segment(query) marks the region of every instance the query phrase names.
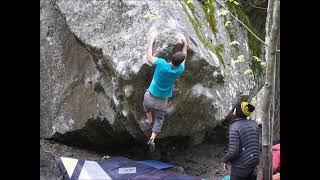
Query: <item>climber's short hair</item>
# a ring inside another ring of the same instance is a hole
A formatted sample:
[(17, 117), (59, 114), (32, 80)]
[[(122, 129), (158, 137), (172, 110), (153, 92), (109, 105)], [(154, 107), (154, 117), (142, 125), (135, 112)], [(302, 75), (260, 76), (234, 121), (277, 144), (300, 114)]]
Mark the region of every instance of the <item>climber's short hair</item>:
[(185, 54), (182, 52), (175, 52), (177, 53), (173, 54), (172, 59), (172, 63), (174, 66), (178, 66), (183, 62), (185, 58)]

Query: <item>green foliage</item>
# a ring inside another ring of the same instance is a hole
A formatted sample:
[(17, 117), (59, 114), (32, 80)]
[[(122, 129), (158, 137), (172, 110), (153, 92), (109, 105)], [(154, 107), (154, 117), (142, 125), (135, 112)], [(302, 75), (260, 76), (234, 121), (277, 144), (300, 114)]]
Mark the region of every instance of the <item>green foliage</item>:
[(238, 2), (234, 1), (233, 3), (236, 5), (240, 5)]
[(153, 14), (149, 11), (148, 12), (147, 11), (143, 17), (145, 19), (152, 20), (156, 20), (161, 18), (161, 16)]
[(235, 61), (234, 61), (236, 64), (245, 62), (245, 60), (244, 55), (239, 55)]
[(261, 62), (261, 59), (256, 56), (252, 56), (255, 61), (260, 62)]
[(233, 41), (228, 45), (233, 46), (239, 45), (241, 44), (237, 41), (235, 40)]
[(260, 64), (261, 67), (266, 67), (266, 62), (264, 62), (259, 58), (256, 56), (252, 56), (254, 60), (255, 61)]
[[(192, 17), (188, 12), (185, 5), (179, 1), (187, 16), (192, 25), (193, 28), (196, 34), (199, 39), (203, 44), (203, 45), (211, 51), (217, 56), (220, 63), (225, 67), (225, 64), (221, 54), (220, 53), (221, 49), (222, 51), (222, 47), (220, 48), (215, 48), (209, 40), (207, 40), (205, 36), (200, 32), (201, 27)], [(190, 5), (191, 4), (193, 3), (188, 4)], [(191, 8), (189, 6), (187, 7)], [(186, 3), (186, 0), (185, 1)]]
[[(256, 34), (257, 34), (256, 30), (245, 13), (241, 6), (234, 3), (236, 1), (232, 0), (226, 0), (226, 3), (231, 13), (236, 14), (238, 19), (242, 22), (252, 31)], [(261, 51), (260, 42), (248, 31), (247, 30), (248, 38), (248, 44), (251, 51), (251, 56), (255, 56), (258, 57), (261, 55)], [(257, 72), (261, 72), (263, 67), (261, 65), (259, 61), (256, 61), (253, 59), (251, 66), (252, 71), (256, 73)]]
[(218, 11), (218, 16), (225, 16), (229, 14), (229, 11), (224, 9), (222, 9)]
[(234, 4), (235, 5), (240, 5), (237, 1), (233, 0), (225, 0), (225, 2), (229, 2)]
[(248, 75), (253, 73), (253, 71), (249, 68), (244, 71), (244, 75)]
[(223, 51), (223, 44), (219, 44), (216, 48), (216, 51), (221, 52)]
[(214, 35), (216, 36), (217, 30), (216, 25), (217, 27), (217, 25), (214, 14), (214, 6), (215, 8), (213, 0), (205, 0), (207, 1), (202, 1), (201, 6), (205, 15), (206, 18)]
[(200, 27), (201, 28), (202, 28), (202, 24), (201, 20), (200, 20), (198, 15), (195, 9), (195, 7), (193, 3), (195, 3), (191, 0), (185, 0), (185, 2), (188, 7), (192, 13), (196, 21), (196, 22)]
[(224, 26), (225, 28), (229, 28), (231, 25), (232, 24), (231, 21), (226, 21), (228, 22), (225, 22)]
[(255, 97), (251, 99), (250, 104), (252, 104), (254, 106), (258, 105), (256, 104), (257, 102)]
[(171, 0), (165, 0), (165, 2), (164, 0), (165, 4), (170, 4), (171, 2)]

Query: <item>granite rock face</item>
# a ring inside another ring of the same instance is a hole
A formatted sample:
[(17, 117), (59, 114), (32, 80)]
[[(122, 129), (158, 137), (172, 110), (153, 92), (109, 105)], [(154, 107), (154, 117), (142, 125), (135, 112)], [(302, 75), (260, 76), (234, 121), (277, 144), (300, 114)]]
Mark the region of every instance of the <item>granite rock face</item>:
[[(40, 137), (45, 138), (54, 137), (90, 145), (98, 145), (117, 143), (125, 143), (132, 140), (143, 141), (147, 138), (140, 125), (145, 116), (142, 105), (143, 95), (151, 82), (154, 68), (148, 64), (146, 57), (147, 44), (150, 33), (157, 33), (154, 49), (156, 56), (165, 58), (169, 61), (172, 54), (182, 49), (180, 34), (184, 35), (189, 43), (185, 72), (176, 82), (174, 87), (173, 96), (169, 101), (168, 113), (166, 117), (160, 138), (175, 136), (191, 136), (197, 144), (202, 140), (205, 132), (221, 123), (228, 115), (235, 104), (242, 98), (251, 97), (256, 94), (263, 84), (263, 73), (257, 70), (253, 70), (252, 74), (244, 75), (245, 70), (249, 68), (253, 69), (252, 55), (263, 57), (259, 54), (254, 54), (246, 29), (242, 26), (229, 15), (217, 16), (223, 8), (211, 1), (211, 6), (197, 1), (150, 1), (108, 0), (104, 1), (66, 0), (46, 1), (42, 0), (40, 12), (41, 16), (40, 21), (41, 30), (40, 43), (41, 47), (40, 62), (40, 81), (41, 85), (40, 110)], [(239, 55), (243, 55), (245, 61), (241, 63), (234, 63)], [(229, 28), (225, 27), (226, 20), (232, 22)], [(234, 40), (238, 41), (239, 45), (229, 45)]]
[(40, 150), (40, 180), (61, 180), (63, 179), (62, 174), (59, 169), (58, 165), (57, 158), (56, 156), (50, 153), (46, 152), (41, 149)]

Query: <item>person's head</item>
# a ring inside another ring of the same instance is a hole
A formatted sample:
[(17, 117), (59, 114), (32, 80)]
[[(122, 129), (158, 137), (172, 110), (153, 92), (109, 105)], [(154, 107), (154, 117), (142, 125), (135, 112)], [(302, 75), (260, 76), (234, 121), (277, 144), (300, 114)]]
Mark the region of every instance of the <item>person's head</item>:
[(273, 145), (280, 144), (280, 137), (274, 137), (273, 140)]
[(247, 102), (242, 102), (238, 103), (235, 107), (233, 114), (235, 117), (236, 118), (246, 118), (252, 114), (252, 113), (255, 109), (255, 107)]
[(172, 61), (171, 61), (174, 66), (178, 66), (183, 62), (185, 58), (185, 54), (182, 52), (175, 52), (177, 53), (173, 54), (172, 59)]

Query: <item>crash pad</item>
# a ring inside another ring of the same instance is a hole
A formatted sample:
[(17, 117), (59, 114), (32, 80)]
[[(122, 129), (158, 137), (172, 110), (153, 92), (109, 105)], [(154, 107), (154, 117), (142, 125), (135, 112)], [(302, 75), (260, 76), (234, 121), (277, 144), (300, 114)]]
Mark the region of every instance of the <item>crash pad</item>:
[(138, 163), (153, 167), (157, 169), (167, 169), (173, 167), (173, 165), (159, 161), (155, 160), (145, 160), (141, 161), (137, 161)]
[[(59, 168), (64, 180), (85, 180), (123, 180), (127, 179), (134, 180), (147, 180), (151, 179), (156, 180), (199, 180), (200, 178), (195, 177), (175, 172), (166, 171), (155, 168), (149, 165), (144, 164), (124, 157), (119, 156), (117, 157), (111, 157), (106, 160), (98, 161), (91, 161), (79, 159), (70, 158), (66, 157), (60, 157), (59, 162)], [(155, 164), (158, 168), (162, 168), (167, 167), (172, 165), (165, 163), (159, 162), (150, 161), (153, 166)]]

